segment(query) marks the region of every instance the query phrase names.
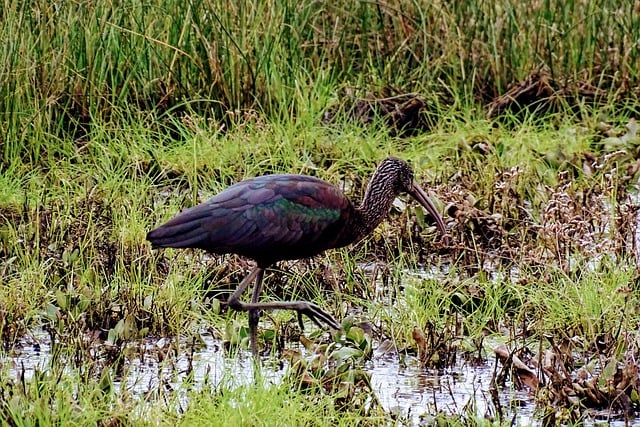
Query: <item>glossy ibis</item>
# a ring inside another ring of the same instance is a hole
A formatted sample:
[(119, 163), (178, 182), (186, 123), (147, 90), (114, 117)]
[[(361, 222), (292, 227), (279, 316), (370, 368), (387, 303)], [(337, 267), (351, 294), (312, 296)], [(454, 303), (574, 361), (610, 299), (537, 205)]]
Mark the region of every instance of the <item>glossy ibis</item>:
[[(302, 301), (274, 302), (258, 302), (265, 269), (279, 261), (310, 257), (332, 248), (339, 248), (358, 241), (372, 232), (389, 213), (393, 200), (402, 192), (408, 193), (430, 212), (442, 234), (446, 234), (445, 226), (435, 207), (421, 187), (414, 181), (412, 168), (405, 161), (391, 157), (382, 161), (371, 178), (360, 206), (355, 206), (337, 187), (317, 178), (301, 175), (267, 175), (245, 180), (232, 186), (205, 202), (183, 211), (169, 221), (148, 233), (147, 238), (154, 248), (199, 248), (217, 254), (234, 253), (254, 260), (257, 265), (242, 281), (226, 303), (234, 310), (249, 311), (249, 324), (252, 353), (257, 356), (256, 330), (261, 310), (287, 309), (296, 310), (300, 319), (303, 313), (321, 327), (321, 321), (338, 330), (340, 325), (332, 316), (313, 303)], [(256, 280), (250, 303), (241, 302), (240, 298), (250, 283)]]

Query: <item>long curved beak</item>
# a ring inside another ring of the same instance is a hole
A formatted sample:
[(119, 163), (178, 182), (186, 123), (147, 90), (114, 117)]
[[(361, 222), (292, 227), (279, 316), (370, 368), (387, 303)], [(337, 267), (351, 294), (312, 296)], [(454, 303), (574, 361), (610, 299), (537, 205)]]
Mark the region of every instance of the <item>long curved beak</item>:
[(411, 190), (408, 193), (419, 202), (422, 206), (426, 208), (427, 210), (435, 220), (437, 227), (444, 237), (447, 234), (445, 225), (442, 219), (435, 206), (426, 193), (417, 183), (418, 182), (413, 181)]

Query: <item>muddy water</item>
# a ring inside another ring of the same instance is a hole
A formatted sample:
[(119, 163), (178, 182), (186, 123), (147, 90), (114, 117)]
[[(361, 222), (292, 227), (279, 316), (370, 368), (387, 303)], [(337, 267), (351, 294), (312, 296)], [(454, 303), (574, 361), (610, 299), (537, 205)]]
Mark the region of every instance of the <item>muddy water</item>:
[[(413, 425), (424, 423), (437, 413), (474, 415), (480, 418), (495, 416), (495, 407), (488, 392), (494, 368), (494, 360), (490, 357), (485, 364), (476, 366), (463, 362), (443, 372), (433, 372), (423, 369), (415, 358), (409, 357), (401, 359), (397, 353), (375, 354), (364, 369), (371, 375), (371, 382), (378, 399), (386, 411)], [(176, 357), (168, 358), (161, 365), (155, 355), (159, 349), (169, 347), (168, 339), (147, 340), (138, 344), (145, 357), (132, 359), (127, 366), (126, 373), (115, 385), (142, 397), (150, 392), (161, 391), (166, 387), (177, 390), (191, 368), (195, 387), (206, 385), (210, 387), (221, 383), (228, 387), (251, 383), (254, 379), (252, 358), (248, 352), (243, 352), (232, 358), (223, 350), (221, 342), (205, 331), (202, 335), (204, 346), (189, 357), (188, 350)], [(37, 332), (24, 341), (11, 356), (2, 355), (2, 365), (9, 366), (9, 374), (17, 379), (23, 372), (26, 379), (30, 378), (36, 370), (46, 370), (50, 355), (49, 337), (45, 333)], [(530, 394), (503, 389), (499, 394), (502, 407), (507, 410), (508, 421), (514, 418), (517, 425), (527, 425), (536, 424), (533, 416), (534, 405)], [(279, 383), (286, 373), (287, 367), (271, 360), (263, 360), (262, 378), (269, 383)], [(188, 404), (185, 390), (182, 396), (184, 405)], [(180, 348), (189, 348), (186, 343)]]

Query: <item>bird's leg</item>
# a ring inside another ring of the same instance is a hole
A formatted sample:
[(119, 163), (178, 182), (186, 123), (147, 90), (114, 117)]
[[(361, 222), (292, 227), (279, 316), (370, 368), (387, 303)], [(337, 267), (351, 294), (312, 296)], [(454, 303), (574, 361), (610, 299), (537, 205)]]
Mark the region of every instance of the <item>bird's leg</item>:
[(227, 305), (231, 308), (237, 311), (248, 311), (250, 338), (252, 354), (257, 357), (258, 353), (257, 340), (257, 327), (260, 315), (260, 308), (250, 308), (239, 299), (244, 294), (250, 282), (255, 279), (255, 285), (252, 293), (251, 304), (258, 305), (258, 301), (262, 288), (262, 281), (264, 273), (264, 269), (260, 267), (256, 266), (242, 281), (234, 292), (227, 301)]
[(243, 311), (242, 304), (240, 298), (247, 288), (249, 283), (256, 278), (257, 274), (264, 269), (259, 267), (255, 267), (242, 281), (232, 295), (228, 298), (227, 303), (228, 306), (237, 311)]
[[(256, 266), (242, 281), (232, 295), (227, 299), (227, 305), (231, 308), (237, 311), (245, 311), (243, 304), (240, 300), (240, 298), (246, 290), (250, 282), (255, 278), (256, 282), (252, 296), (252, 302), (257, 302), (257, 299), (261, 290), (261, 283), (264, 272), (264, 269)], [(249, 310), (249, 322), (250, 338), (252, 353), (254, 357), (258, 355), (257, 348), (257, 325), (259, 318), (259, 309)]]
[[(299, 317), (304, 314), (322, 329), (322, 322), (337, 330), (340, 329), (340, 325), (334, 317), (315, 304), (305, 301), (265, 302), (260, 303), (258, 300), (262, 287), (262, 280), (264, 273), (264, 268), (257, 266), (245, 277), (234, 292), (227, 301), (227, 305), (231, 308), (237, 311), (245, 311), (249, 312), (249, 325), (251, 337), (252, 353), (257, 356), (256, 328), (261, 310), (275, 310), (280, 309), (297, 311)], [(255, 287), (253, 291), (251, 302), (247, 303), (242, 302), (240, 298), (247, 288), (250, 282), (255, 279), (256, 281)]]
[[(248, 313), (249, 323), (250, 337), (252, 353), (255, 358), (258, 354), (257, 337), (257, 328), (259, 320), (260, 314), (260, 309), (251, 309)], [(253, 289), (251, 301), (252, 304), (257, 304), (262, 290), (262, 281), (264, 273), (264, 269), (259, 269), (256, 276), (254, 289)]]

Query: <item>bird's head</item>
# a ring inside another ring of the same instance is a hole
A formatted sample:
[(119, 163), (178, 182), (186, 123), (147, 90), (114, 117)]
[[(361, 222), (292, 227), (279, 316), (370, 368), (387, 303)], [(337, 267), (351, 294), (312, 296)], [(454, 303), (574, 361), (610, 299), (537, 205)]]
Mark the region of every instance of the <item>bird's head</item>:
[(426, 193), (414, 179), (414, 173), (410, 165), (405, 161), (401, 159), (393, 157), (389, 157), (382, 161), (376, 170), (377, 180), (390, 183), (392, 186), (392, 192), (396, 195), (400, 193), (405, 192), (409, 194), (421, 204), (429, 212), (436, 222), (437, 227), (443, 235), (446, 235), (446, 228), (442, 219), (433, 203)]
[(382, 180), (392, 185), (393, 191), (397, 194), (404, 192), (410, 193), (414, 185), (414, 173), (410, 165), (405, 161), (401, 159), (393, 157), (388, 157), (380, 163), (376, 171), (375, 175), (379, 175)]

